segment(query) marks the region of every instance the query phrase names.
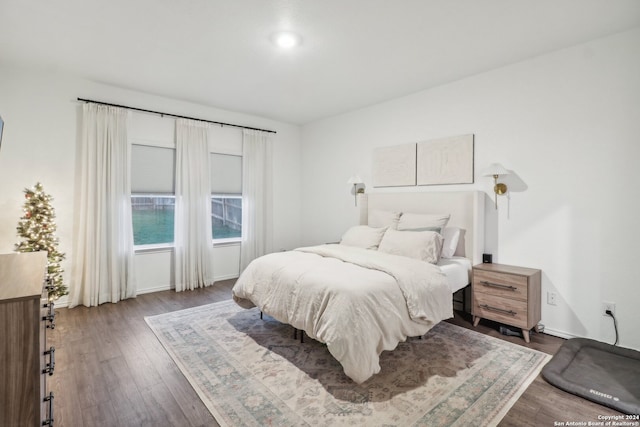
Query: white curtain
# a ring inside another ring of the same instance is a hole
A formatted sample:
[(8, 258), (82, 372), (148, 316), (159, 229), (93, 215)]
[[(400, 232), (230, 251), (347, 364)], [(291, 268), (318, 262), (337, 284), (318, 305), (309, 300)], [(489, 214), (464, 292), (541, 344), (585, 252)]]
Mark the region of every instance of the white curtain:
[(240, 271), (243, 271), (252, 260), (272, 251), (272, 149), (273, 142), (270, 133), (244, 129), (243, 134), (242, 190), (242, 234)]
[(207, 139), (208, 127), (206, 123), (178, 118), (176, 122), (176, 168), (174, 242), (175, 246), (174, 263), (175, 288), (177, 292), (207, 286), (213, 282), (212, 251), (211, 199), (208, 143)]
[(79, 305), (94, 306), (107, 302), (114, 302), (136, 296), (133, 266), (133, 238), (130, 193), (130, 166), (131, 150), (127, 137), (129, 112), (124, 109), (88, 103), (83, 105), (81, 137), (78, 162), (79, 174), (78, 196), (72, 270), (71, 307)]

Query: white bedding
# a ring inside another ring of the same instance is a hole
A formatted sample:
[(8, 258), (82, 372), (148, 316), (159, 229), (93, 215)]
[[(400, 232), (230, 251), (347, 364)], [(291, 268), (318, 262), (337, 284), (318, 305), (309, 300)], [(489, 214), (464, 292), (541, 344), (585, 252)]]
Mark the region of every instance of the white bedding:
[(470, 259), (463, 257), (453, 257), (451, 258), (441, 258), (438, 263), (438, 265), (446, 276), (451, 292), (454, 293), (470, 284), (470, 277), (472, 269), (472, 263)]
[(322, 245), (266, 255), (253, 261), (240, 276), (233, 289), (233, 298), (240, 305), (246, 308), (257, 306), (264, 312), (283, 322), (303, 330), (311, 337), (326, 344), (332, 355), (342, 364), (345, 374), (359, 384), (380, 371), (379, 354), (385, 350), (392, 350), (409, 336), (423, 335), (437, 323), (453, 316), (451, 291), (446, 277), (437, 266), (410, 258), (342, 245)]

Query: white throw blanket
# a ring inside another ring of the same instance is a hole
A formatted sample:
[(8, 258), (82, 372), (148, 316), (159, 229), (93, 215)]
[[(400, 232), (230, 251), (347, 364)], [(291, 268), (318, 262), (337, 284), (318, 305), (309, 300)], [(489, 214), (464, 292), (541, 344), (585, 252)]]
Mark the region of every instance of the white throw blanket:
[(281, 321), (303, 330), (311, 337), (327, 344), (329, 351), (342, 365), (347, 376), (360, 383), (380, 371), (379, 354), (385, 350), (392, 350), (409, 336), (422, 335), (440, 321), (452, 317), (452, 297), (446, 278), (437, 266), (414, 259), (342, 245), (322, 245), (266, 255), (253, 261), (240, 276), (233, 289), (233, 298), (240, 305), (246, 308), (257, 306), (264, 312)]

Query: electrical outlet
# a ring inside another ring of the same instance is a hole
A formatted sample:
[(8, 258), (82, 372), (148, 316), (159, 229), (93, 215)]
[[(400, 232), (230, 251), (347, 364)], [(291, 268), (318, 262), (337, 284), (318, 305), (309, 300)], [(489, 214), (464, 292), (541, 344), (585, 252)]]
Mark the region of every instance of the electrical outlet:
[(547, 304), (556, 306), (556, 298), (557, 296), (555, 292), (547, 292)]
[(607, 310), (611, 311), (612, 314), (615, 315), (615, 302), (611, 302), (603, 301), (602, 304), (602, 315), (606, 317), (609, 317), (608, 313), (607, 315), (606, 312)]

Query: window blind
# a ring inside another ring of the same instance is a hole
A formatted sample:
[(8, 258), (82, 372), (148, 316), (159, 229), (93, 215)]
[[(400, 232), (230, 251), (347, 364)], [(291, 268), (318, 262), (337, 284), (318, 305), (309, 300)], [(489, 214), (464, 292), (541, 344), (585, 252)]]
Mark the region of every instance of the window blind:
[(232, 155), (211, 153), (211, 188), (212, 194), (242, 194), (242, 156)]
[(132, 193), (156, 194), (175, 194), (175, 149), (132, 144), (131, 169), (131, 189)]

